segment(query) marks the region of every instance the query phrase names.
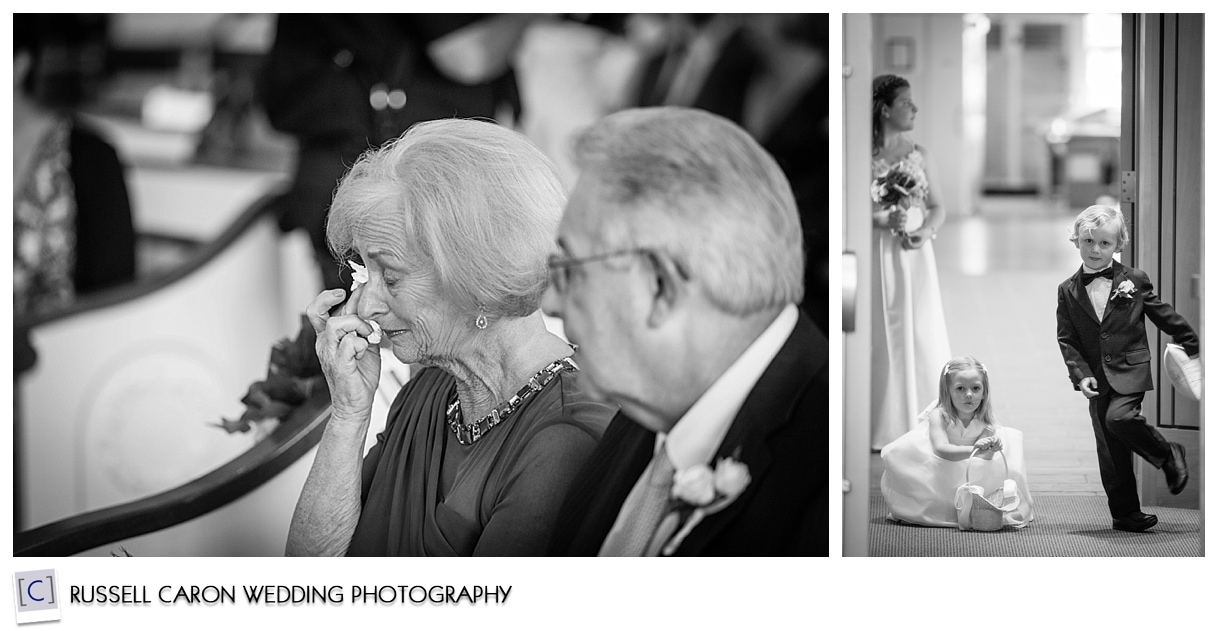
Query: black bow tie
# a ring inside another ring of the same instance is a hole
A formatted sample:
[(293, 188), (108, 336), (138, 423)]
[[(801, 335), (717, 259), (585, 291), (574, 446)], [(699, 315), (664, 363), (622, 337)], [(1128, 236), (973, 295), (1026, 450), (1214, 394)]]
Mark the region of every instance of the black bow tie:
[(1111, 266), (1102, 271), (1093, 273), (1083, 273), (1081, 277), (1081, 281), (1084, 286), (1086, 286), (1094, 279), (1102, 277), (1111, 280), (1114, 278), (1114, 268)]

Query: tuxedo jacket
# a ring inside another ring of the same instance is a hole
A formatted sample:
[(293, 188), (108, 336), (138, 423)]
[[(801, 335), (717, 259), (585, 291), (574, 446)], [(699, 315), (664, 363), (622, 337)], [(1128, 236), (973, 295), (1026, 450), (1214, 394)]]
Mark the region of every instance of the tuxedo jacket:
[[(733, 457), (747, 466), (752, 479), (740, 496), (721, 511), (708, 516), (692, 530), (675, 554), (706, 556), (828, 556), (828, 342), (802, 311), (794, 331), (751, 390), (713, 458)], [(620, 412), (612, 421), (590, 459), (572, 485), (561, 510), (549, 552), (554, 555), (596, 556), (625, 500), (653, 456), (656, 435)]]
[[(1144, 322), (1147, 316), (1162, 331), (1183, 347), (1189, 357), (1199, 353), (1199, 339), (1188, 322), (1157, 296), (1146, 273), (1113, 261), (1114, 275), (1112, 289), (1103, 318), (1099, 318), (1081, 281), (1082, 268), (1059, 286), (1057, 314), (1058, 342), (1074, 388), (1078, 390), (1081, 379), (1092, 377), (1097, 379), (1102, 394), (1109, 388), (1120, 394), (1132, 394), (1153, 390), (1152, 365), (1155, 355), (1149, 348)], [(1117, 288), (1127, 280), (1133, 284), (1132, 296), (1127, 298), (1117, 295)]]

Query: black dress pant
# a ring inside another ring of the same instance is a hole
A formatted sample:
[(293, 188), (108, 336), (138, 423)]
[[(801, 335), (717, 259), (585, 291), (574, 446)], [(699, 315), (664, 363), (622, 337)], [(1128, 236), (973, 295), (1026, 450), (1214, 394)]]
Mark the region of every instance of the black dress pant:
[(1113, 518), (1122, 518), (1141, 510), (1132, 458), (1135, 453), (1160, 470), (1171, 454), (1169, 444), (1157, 430), (1149, 425), (1141, 414), (1141, 406), (1145, 393), (1121, 394), (1105, 387), (1105, 393), (1091, 399), (1089, 405), (1096, 440), (1101, 480), (1107, 495), (1109, 508)]

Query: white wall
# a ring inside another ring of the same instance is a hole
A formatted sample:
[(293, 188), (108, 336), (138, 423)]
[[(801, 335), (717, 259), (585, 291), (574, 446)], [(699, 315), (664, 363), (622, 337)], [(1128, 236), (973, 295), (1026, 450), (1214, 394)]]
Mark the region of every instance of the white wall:
[[(943, 198), (943, 203), (949, 217), (971, 214), (975, 208), (976, 179), (969, 167), (969, 156), (976, 154), (966, 141), (964, 95), (964, 39), (965, 21), (962, 14), (899, 14), (873, 16), (874, 37), (872, 51), (873, 75), (893, 73), (907, 78), (912, 85), (914, 99), (919, 109), (916, 128), (911, 134), (915, 141), (925, 146), (932, 152), (937, 168), (936, 178)], [(893, 47), (908, 42), (909, 68), (894, 65)]]

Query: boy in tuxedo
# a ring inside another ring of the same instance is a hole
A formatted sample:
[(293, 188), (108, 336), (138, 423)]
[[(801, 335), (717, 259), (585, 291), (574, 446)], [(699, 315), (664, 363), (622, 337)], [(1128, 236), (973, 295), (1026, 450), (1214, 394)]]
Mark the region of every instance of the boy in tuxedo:
[(1199, 339), (1189, 323), (1156, 295), (1146, 272), (1113, 261), (1113, 253), (1122, 251), (1130, 236), (1122, 214), (1111, 207), (1095, 205), (1084, 210), (1075, 220), (1071, 240), (1079, 250), (1082, 263), (1080, 270), (1059, 285), (1057, 314), (1058, 342), (1074, 388), (1089, 399), (1101, 475), (1115, 529), (1139, 533), (1156, 525), (1157, 517), (1141, 512), (1131, 452), (1164, 471), (1170, 491), (1178, 495), (1189, 481), (1183, 446), (1168, 442), (1141, 414), (1141, 405), (1146, 391), (1153, 389), (1151, 363), (1154, 356), (1148, 345), (1143, 315), (1182, 346), (1191, 359), (1199, 354)]

